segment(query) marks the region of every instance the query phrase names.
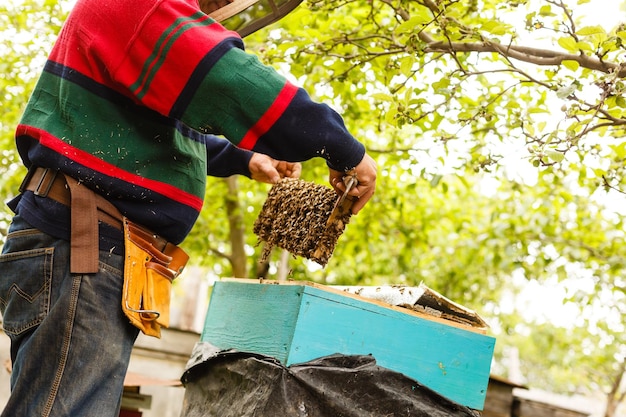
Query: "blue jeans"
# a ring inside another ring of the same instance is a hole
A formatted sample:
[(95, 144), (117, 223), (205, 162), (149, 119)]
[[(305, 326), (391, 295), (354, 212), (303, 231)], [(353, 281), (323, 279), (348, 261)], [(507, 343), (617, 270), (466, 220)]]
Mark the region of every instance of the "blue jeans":
[(130, 324), (121, 309), (123, 256), (101, 251), (99, 273), (86, 275), (69, 274), (69, 242), (55, 238), (31, 227), (18, 215), (13, 220), (0, 259), (0, 309), (2, 313), (4, 330), (11, 340), (11, 356), (13, 367), (11, 378), (11, 395), (1, 417), (81, 417), (118, 417), (124, 380), (132, 348), (139, 331)]

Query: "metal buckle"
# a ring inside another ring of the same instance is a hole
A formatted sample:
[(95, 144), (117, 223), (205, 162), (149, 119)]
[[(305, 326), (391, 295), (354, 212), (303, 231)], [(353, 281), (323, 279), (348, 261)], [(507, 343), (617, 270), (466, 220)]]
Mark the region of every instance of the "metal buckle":
[(36, 169), (36, 167), (31, 166), (28, 170), (18, 189), (19, 193), (23, 193), (26, 189), (32, 178)]
[[(42, 168), (44, 171), (34, 191), (35, 195), (43, 197), (47, 197), (48, 194), (57, 176), (58, 170), (54, 169), (46, 168)], [(22, 193), (26, 191), (35, 173), (39, 167), (31, 166), (19, 187), (19, 192)], [(42, 187), (47, 178), (49, 181), (45, 186), (42, 193)], [(50, 170), (52, 172), (50, 175)]]
[[(49, 168), (44, 168), (44, 171), (34, 191), (34, 195), (42, 197), (47, 197), (48, 194), (57, 176), (58, 170), (52, 170)], [(42, 193), (42, 186), (44, 186), (44, 182), (49, 178), (49, 181), (45, 186)]]

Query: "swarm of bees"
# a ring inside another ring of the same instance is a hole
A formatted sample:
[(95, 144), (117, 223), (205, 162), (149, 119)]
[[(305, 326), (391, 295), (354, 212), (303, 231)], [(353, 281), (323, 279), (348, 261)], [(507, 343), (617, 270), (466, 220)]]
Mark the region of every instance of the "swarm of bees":
[(334, 216), (330, 217), (338, 198), (336, 192), (331, 188), (299, 179), (286, 178), (272, 186), (261, 211), (254, 224), (254, 232), (260, 240), (265, 242), (261, 260), (266, 261), (273, 247), (279, 247), (293, 254), (316, 262), (324, 267), (332, 255), (338, 239), (343, 232), (352, 212), (348, 209), (336, 211)]

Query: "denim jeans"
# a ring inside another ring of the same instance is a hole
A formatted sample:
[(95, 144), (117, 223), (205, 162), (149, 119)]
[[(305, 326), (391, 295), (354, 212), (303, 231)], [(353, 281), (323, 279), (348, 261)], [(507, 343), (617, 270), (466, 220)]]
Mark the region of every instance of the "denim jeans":
[(4, 330), (11, 340), (11, 356), (13, 367), (11, 378), (11, 395), (1, 417), (81, 417), (118, 417), (124, 380), (132, 348), (139, 331), (130, 324), (121, 310), (123, 256), (101, 251), (99, 273), (86, 275), (69, 274), (69, 242), (53, 237), (33, 228), (18, 215), (13, 220), (0, 259), (0, 309), (2, 313)]

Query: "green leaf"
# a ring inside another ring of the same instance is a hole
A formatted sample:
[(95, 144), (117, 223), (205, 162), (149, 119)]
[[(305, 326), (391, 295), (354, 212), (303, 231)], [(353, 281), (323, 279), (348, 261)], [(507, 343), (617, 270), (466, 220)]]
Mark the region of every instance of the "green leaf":
[(592, 52), (594, 49), (590, 43), (582, 41), (578, 41), (580, 42), (576, 42), (576, 46), (577, 50), (581, 51), (585, 51)]
[(563, 66), (572, 71), (577, 71), (580, 66), (579, 62), (578, 61), (570, 60), (563, 60), (562, 63)]
[(569, 84), (571, 85), (567, 86), (561, 88), (557, 90), (557, 97), (561, 99), (567, 98), (577, 90), (577, 88), (575, 84)]
[(397, 125), (396, 116), (398, 113), (397, 111), (393, 106), (386, 112), (385, 117), (385, 122), (390, 125)]
[(494, 35), (502, 35), (506, 34), (508, 29), (507, 26), (497, 21), (493, 20), (481, 24), (481, 28), (482, 30)]
[(423, 25), (429, 23), (433, 18), (429, 11), (424, 8), (418, 8), (416, 12), (407, 20), (396, 27), (395, 32), (400, 33), (413, 32), (417, 30), (421, 30)]
[(546, 154), (549, 158), (555, 162), (562, 162), (564, 158), (564, 154), (562, 152), (554, 151), (547, 151)]
[(432, 83), (432, 86), (435, 91), (444, 90), (446, 90), (450, 85), (450, 79), (447, 77), (443, 77), (438, 80)]
[(543, 121), (539, 123), (538, 123), (537, 127), (540, 132), (544, 130), (547, 124), (547, 122)]
[(578, 52), (577, 43), (573, 38), (569, 37), (562, 37), (558, 39), (558, 44), (563, 48), (571, 52)]
[(605, 101), (605, 105), (610, 109), (617, 106), (617, 96), (608, 96)]
[(543, 5), (540, 9), (539, 14), (542, 16), (551, 16), (553, 15), (551, 6), (549, 5)]
[(412, 55), (401, 59), (400, 64), (400, 73), (406, 76), (408, 76), (411, 74), (413, 66), (415, 62), (415, 60), (413, 56)]
[(626, 158), (626, 142), (623, 142), (617, 145), (609, 145), (610, 147), (616, 155), (617, 158), (624, 159)]
[(580, 36), (588, 36), (598, 34), (606, 34), (606, 32), (602, 26), (586, 26), (576, 31), (576, 34)]
[(530, 115), (534, 114), (549, 113), (549, 109), (548, 109), (545, 107), (531, 107), (527, 109), (527, 113)]
[(382, 93), (375, 93), (370, 95), (371, 98), (382, 101), (393, 102), (396, 100), (394, 97), (388, 94)]

